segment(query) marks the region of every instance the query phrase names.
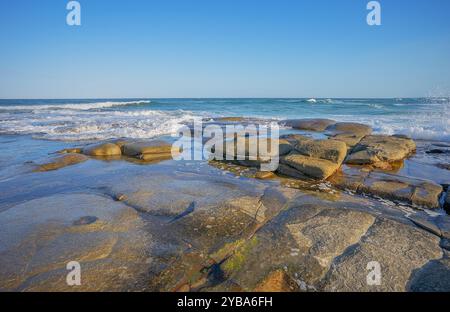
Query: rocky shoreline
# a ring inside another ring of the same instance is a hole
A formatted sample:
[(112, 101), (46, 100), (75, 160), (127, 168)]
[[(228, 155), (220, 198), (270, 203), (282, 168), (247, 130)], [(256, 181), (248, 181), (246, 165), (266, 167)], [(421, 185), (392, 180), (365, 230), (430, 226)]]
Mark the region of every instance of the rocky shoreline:
[[(446, 168), (450, 161), (445, 144), (437, 147), (427, 142), (418, 142), (403, 136), (374, 134), (369, 126), (353, 123), (341, 123), (325, 119), (302, 119), (279, 122), (287, 127), (280, 139), (280, 165), (275, 172), (262, 172), (257, 169), (262, 160), (203, 161), (172, 161), (171, 142), (159, 139), (144, 141), (119, 139), (80, 146), (69, 146), (46, 159), (25, 164), (17, 176), (0, 181), (1, 194), (0, 207), (0, 290), (41, 291), (57, 290), (68, 291), (353, 291), (450, 291), (450, 218), (446, 211), (450, 210), (449, 172)], [(82, 284), (74, 288), (66, 284), (66, 264), (70, 261), (79, 261), (82, 268)], [(381, 265), (381, 284), (367, 284), (368, 264), (375, 261)], [(245, 118), (231, 117), (213, 121), (220, 125), (246, 122)]]

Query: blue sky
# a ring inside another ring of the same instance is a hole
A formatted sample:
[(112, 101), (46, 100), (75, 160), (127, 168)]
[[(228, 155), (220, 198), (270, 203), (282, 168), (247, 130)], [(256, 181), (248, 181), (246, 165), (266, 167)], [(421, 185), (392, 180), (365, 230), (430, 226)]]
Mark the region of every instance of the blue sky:
[(449, 94), (450, 87), (450, 0), (382, 0), (382, 25), (370, 27), (366, 24), (366, 0), (132, 0), (80, 0), (82, 11), (82, 26), (72, 28), (66, 24), (66, 0), (1, 0), (0, 5), (0, 98), (204, 97), (408, 97)]

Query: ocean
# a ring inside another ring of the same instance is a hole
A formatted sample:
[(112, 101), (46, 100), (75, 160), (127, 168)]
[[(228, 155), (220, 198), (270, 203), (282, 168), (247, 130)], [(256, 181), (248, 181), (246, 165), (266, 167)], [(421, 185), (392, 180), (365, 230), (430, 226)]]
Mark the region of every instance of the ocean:
[(326, 118), (342, 121), (360, 122), (372, 126), (376, 133), (393, 134), (404, 134), (416, 139), (443, 141), (450, 142), (450, 98), (363, 99), (295, 99), (271, 98), (269, 99), (143, 99), (31, 100), (0, 100), (0, 135), (26, 135), (36, 139), (66, 141), (98, 140), (123, 137), (130, 138), (152, 138), (176, 133), (180, 126), (187, 122), (207, 118), (237, 116), (277, 120), (299, 118)]

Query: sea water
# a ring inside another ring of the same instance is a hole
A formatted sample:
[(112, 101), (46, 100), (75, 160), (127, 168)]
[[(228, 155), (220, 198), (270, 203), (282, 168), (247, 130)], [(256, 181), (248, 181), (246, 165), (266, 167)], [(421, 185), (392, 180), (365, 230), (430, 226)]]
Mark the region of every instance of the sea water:
[(278, 120), (298, 118), (326, 118), (342, 121), (360, 122), (372, 126), (376, 133), (393, 134), (404, 134), (416, 139), (443, 141), (450, 142), (450, 98), (367, 99), (274, 99), (124, 99), (68, 100), (0, 100), (0, 135), (26, 135), (35, 139), (66, 141), (97, 140), (122, 137), (131, 138), (152, 138), (164, 135), (174, 135), (181, 125), (189, 121), (229, 116), (255, 117), (265, 119)]

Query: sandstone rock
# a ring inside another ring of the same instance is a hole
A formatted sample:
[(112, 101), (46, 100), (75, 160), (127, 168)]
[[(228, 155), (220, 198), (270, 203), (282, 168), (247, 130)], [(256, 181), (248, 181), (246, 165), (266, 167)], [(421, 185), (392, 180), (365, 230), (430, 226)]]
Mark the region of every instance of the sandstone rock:
[(382, 135), (371, 135), (363, 138), (353, 149), (351, 153), (346, 159), (346, 163), (358, 165), (367, 165), (381, 163), (387, 163), (400, 161), (407, 157), (415, 151), (416, 147), (414, 140)]
[(149, 237), (143, 231), (143, 223), (137, 213), (131, 208), (101, 196), (85, 194), (70, 194), (68, 195), (57, 195), (36, 199), (20, 204), (0, 213), (0, 289), (4, 291), (8, 290), (23, 291), (74, 291), (73, 287), (68, 286), (66, 282), (67, 271), (66, 266), (70, 261), (79, 261), (82, 272), (82, 284), (75, 289), (81, 291), (131, 290), (144, 285), (145, 281), (141, 278), (147, 269), (145, 251), (152, 246)]
[(58, 153), (62, 154), (73, 153), (82, 153), (82, 148), (66, 148), (68, 149), (64, 149), (57, 152)]
[(256, 292), (290, 292), (298, 290), (298, 286), (284, 271), (280, 270), (276, 270), (268, 275), (254, 290)]
[[(412, 275), (430, 261), (442, 257), (442, 251), (439, 245), (439, 237), (417, 228), (380, 217), (356, 245), (334, 261), (329, 272), (322, 282), (321, 290), (330, 291), (365, 291), (369, 292), (376, 291), (407, 291), (409, 281)], [(380, 266), (381, 279), (379, 285), (368, 282), (368, 274), (374, 269), (371, 265), (375, 260)]]
[(319, 131), (317, 132), (323, 131), (329, 126), (336, 123), (335, 122), (335, 121), (327, 119), (295, 119), (291, 120), (285, 120), (280, 123), (286, 126), (291, 127), (294, 129), (312, 131)]
[[(260, 289), (270, 281), (278, 280), (277, 287), (280, 288), (280, 284), (286, 286), (286, 280), (294, 280), (300, 290), (315, 290), (319, 282), (329, 269), (334, 258), (342, 253), (350, 246), (358, 242), (374, 222), (374, 217), (367, 213), (312, 204), (303, 204), (282, 212), (264, 227), (252, 238), (240, 246), (221, 266), (227, 277), (237, 283), (245, 290)], [(283, 269), (283, 274), (272, 272)]]
[(122, 150), (123, 148), (123, 154), (127, 156), (135, 156), (149, 154), (171, 154), (172, 145), (164, 141), (158, 140), (151, 140), (153, 141), (127, 143), (123, 145)]
[(217, 118), (213, 119), (216, 121), (223, 122), (240, 122), (246, 120), (245, 118), (241, 117), (219, 117), (221, 118)]
[(120, 156), (122, 153), (120, 147), (115, 144), (111, 143), (101, 143), (99, 144), (91, 145), (84, 148), (83, 149), (83, 154), (91, 156)]
[(55, 170), (68, 166), (74, 165), (85, 161), (89, 158), (81, 154), (65, 154), (67, 155), (60, 156), (53, 159), (48, 163), (43, 164), (38, 166), (34, 171), (38, 172), (42, 172)]
[(295, 150), (301, 154), (305, 156), (327, 160), (339, 165), (342, 163), (345, 158), (347, 151), (346, 145), (342, 142), (334, 140), (306, 140), (300, 141), (295, 146)]
[(344, 142), (349, 148), (353, 147), (359, 143), (364, 136), (364, 135), (349, 133), (339, 133), (332, 136), (331, 135), (331, 139)]
[(333, 124), (327, 127), (326, 130), (327, 131), (338, 134), (340, 133), (351, 134), (362, 136), (364, 136), (368, 135), (372, 133), (372, 131), (371, 127), (363, 124), (346, 122), (341, 122), (339, 123)]
[(255, 177), (255, 178), (264, 180), (267, 179), (271, 179), (275, 177), (275, 176), (273, 172), (269, 172), (260, 171), (256, 172)]
[(411, 204), (431, 208), (439, 208), (439, 199), (443, 187), (430, 181), (405, 177), (397, 175), (378, 172), (370, 172), (354, 169), (350, 169), (346, 168), (343, 173), (340, 173), (330, 179), (331, 183), (342, 189), (370, 195), (396, 201), (402, 201)]
[[(300, 172), (300, 174), (292, 177), (299, 177), (303, 175), (316, 179), (322, 180), (326, 179), (334, 173), (340, 166), (339, 164), (323, 159), (310, 157), (299, 154), (291, 154), (282, 158), (281, 159), (281, 163), (286, 165)], [(289, 173), (289, 171), (279, 167), (278, 170), (283, 174)]]
[(279, 173), (296, 177), (303, 175), (316, 179), (322, 180), (327, 178), (337, 171), (345, 157), (347, 149), (346, 145), (342, 142), (333, 140), (324, 140), (300, 139), (295, 146), (295, 152), (281, 158), (280, 160), (282, 164), (292, 167), (301, 173), (300, 175), (294, 174), (289, 174), (291, 170), (285, 167), (278, 168)]
[(283, 156), (288, 154), (293, 150), (293, 146), (289, 140), (280, 138), (279, 141), (279, 156)]

